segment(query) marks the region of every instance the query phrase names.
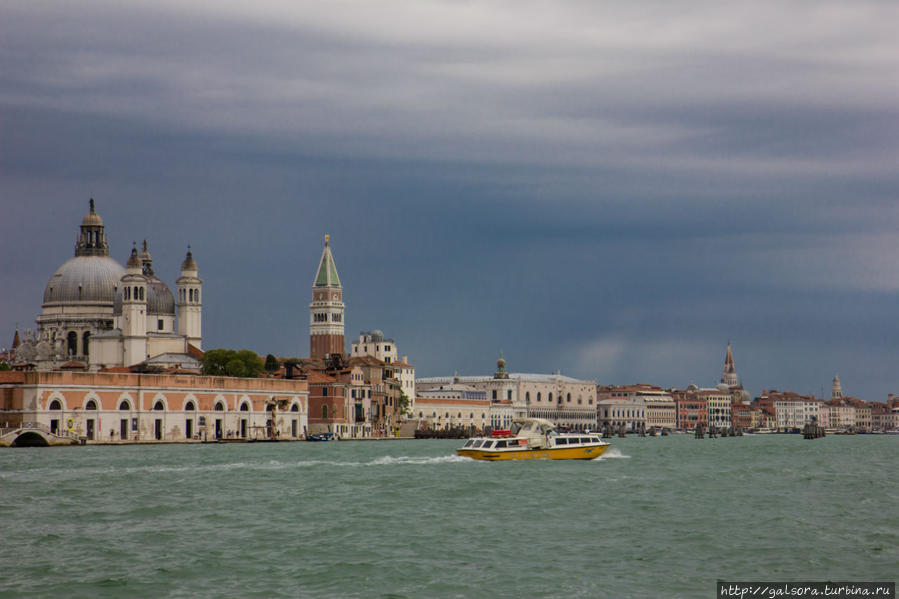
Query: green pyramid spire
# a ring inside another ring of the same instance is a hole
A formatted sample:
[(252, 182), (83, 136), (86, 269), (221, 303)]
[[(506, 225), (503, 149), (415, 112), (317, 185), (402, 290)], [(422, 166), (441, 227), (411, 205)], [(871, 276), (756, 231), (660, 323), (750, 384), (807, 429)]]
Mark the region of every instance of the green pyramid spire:
[(325, 235), (325, 246), (321, 258), (314, 285), (316, 287), (341, 287), (335, 263), (329, 247), (329, 235)]

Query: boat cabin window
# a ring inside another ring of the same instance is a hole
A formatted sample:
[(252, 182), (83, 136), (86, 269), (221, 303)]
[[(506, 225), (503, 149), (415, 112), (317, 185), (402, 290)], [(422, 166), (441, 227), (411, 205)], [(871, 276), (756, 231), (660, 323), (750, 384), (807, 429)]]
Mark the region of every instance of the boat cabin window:
[(495, 445), (496, 448), (506, 448), (507, 446), (507, 442), (504, 440), (499, 440), (501, 441), (497, 441)]
[(483, 447), (481, 448), (485, 449), (489, 449), (493, 447), (494, 443), (495, 442), (488, 441), (484, 441)]
[(462, 447), (470, 447), (473, 445), (474, 441), (470, 439), (465, 443), (466, 444)]
[(600, 442), (599, 438), (595, 437), (591, 437), (590, 440), (590, 442), (594, 443), (598, 443)]
[(583, 437), (579, 439), (581, 443), (591, 443), (591, 439), (588, 437)]
[(560, 437), (555, 439), (555, 445), (566, 445), (568, 444), (568, 440), (569, 439)]
[(475, 448), (479, 448), (484, 442), (481, 440), (475, 440), (473, 446), (471, 447)]

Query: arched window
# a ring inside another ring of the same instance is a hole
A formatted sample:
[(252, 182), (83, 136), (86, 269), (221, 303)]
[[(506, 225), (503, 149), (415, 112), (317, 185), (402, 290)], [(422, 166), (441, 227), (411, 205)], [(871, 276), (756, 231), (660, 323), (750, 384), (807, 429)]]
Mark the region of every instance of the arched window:
[(130, 300), (130, 287), (126, 287), (123, 291), (123, 299), (127, 301), (128, 300)]
[(214, 405), (214, 411), (224, 411), (224, 404), (220, 401)]
[(185, 406), (185, 411), (196, 411), (196, 407), (193, 401), (188, 401)]
[(92, 399), (87, 402), (85, 406), (85, 410), (97, 410), (98, 408), (96, 402)]
[(537, 402), (540, 402), (541, 400), (541, 392), (538, 392), (537, 395)]
[(91, 332), (87, 331), (83, 333), (82, 341), (83, 355), (85, 356), (89, 356), (89, 343), (90, 333)]
[(198, 304), (200, 301), (200, 291), (201, 290), (197, 289), (195, 291), (195, 300)]
[(249, 405), (245, 402), (243, 403), (242, 403), (240, 407), (240, 411), (245, 412), (249, 411)]
[(569, 392), (566, 397), (566, 403), (570, 403), (571, 401), (571, 395)]
[(156, 401), (153, 407), (153, 410), (158, 411), (164, 411), (164, 405), (162, 401)]
[(118, 409), (121, 411), (130, 411), (131, 408), (130, 403), (126, 400), (124, 400), (120, 402)]
[(548, 402), (550, 402), (550, 404), (553, 400), (553, 396), (551, 392), (548, 395)]
[(322, 408), (322, 419), (328, 419), (328, 407), (327, 405), (323, 405)]
[(145, 291), (143, 287), (140, 287), (139, 290), (139, 298), (142, 302), (145, 298), (144, 291)]
[(62, 408), (61, 403), (57, 400), (53, 400), (50, 404), (48, 409), (51, 410), (61, 410)]
[(78, 337), (76, 332), (72, 331), (67, 334), (67, 353), (70, 355), (77, 355), (77, 341)]

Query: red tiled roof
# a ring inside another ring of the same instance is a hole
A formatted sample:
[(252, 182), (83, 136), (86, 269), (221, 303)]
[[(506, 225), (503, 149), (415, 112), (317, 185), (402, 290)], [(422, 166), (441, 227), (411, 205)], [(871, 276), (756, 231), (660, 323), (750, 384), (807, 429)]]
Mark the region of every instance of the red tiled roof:
[(85, 369), (88, 367), (84, 363), (76, 361), (70, 361), (65, 363), (60, 366), (61, 369)]

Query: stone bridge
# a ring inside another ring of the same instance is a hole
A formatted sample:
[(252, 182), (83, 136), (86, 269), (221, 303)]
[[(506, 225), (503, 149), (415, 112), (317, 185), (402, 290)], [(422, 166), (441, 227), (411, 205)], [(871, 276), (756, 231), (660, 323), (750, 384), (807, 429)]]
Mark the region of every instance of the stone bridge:
[(0, 428), (0, 447), (41, 447), (59, 445), (74, 445), (79, 444), (79, 439), (73, 435), (52, 433), (49, 428), (41, 424), (32, 422), (23, 424), (17, 427), (5, 428)]

